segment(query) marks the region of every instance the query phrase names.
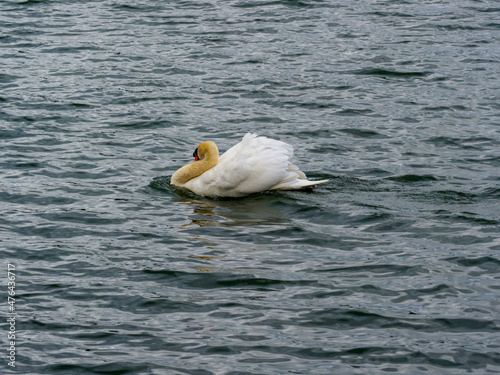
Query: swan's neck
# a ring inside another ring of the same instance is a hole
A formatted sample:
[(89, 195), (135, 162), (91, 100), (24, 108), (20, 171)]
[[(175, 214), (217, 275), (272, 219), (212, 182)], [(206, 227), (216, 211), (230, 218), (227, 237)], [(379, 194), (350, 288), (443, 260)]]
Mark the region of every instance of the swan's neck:
[(217, 153), (207, 154), (203, 159), (196, 161), (181, 168), (175, 172), (172, 176), (171, 183), (175, 185), (181, 186), (188, 182), (188, 181), (201, 175), (205, 172), (217, 165), (218, 161), (218, 151)]

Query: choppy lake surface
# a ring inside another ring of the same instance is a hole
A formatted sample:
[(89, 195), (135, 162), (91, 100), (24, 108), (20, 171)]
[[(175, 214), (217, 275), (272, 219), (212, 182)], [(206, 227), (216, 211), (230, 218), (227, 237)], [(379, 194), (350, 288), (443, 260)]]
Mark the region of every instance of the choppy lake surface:
[[(500, 7), (497, 1), (247, 1), (27, 1), (0, 1), (0, 190), (3, 316), (7, 315), (7, 263), (16, 266), (16, 369), (8, 366), (7, 322), (3, 324), (1, 372), (25, 374), (365, 374), (388, 373), (429, 374), (500, 373), (500, 175)], [(169, 179), (174, 170), (189, 162), (196, 143), (213, 139), (223, 152), (250, 131), (294, 144), (296, 164), (312, 178), (331, 180), (311, 193), (298, 192), (261, 194), (238, 200), (209, 200), (170, 188)]]

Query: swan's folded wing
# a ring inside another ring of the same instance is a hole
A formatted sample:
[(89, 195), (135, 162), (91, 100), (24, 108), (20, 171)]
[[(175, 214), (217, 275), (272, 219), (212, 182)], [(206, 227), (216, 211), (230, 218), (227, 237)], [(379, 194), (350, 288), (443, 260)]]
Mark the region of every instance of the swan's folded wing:
[(293, 154), (293, 147), (281, 141), (274, 140), (264, 137), (258, 137), (253, 134), (249, 133), (244, 136), (242, 141), (230, 149), (221, 157), (217, 166), (213, 168), (217, 179), (213, 182), (223, 189), (234, 190), (242, 194), (249, 194), (264, 191), (275, 185), (279, 181), (286, 175), (289, 161)]

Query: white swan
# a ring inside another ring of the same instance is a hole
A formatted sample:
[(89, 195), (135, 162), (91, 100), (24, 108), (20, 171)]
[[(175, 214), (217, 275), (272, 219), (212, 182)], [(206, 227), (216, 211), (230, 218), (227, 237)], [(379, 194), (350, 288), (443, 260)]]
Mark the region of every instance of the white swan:
[(327, 182), (328, 180), (311, 181), (307, 180), (306, 175), (297, 168), (290, 160), (293, 154), (293, 147), (286, 143), (253, 134), (248, 132), (240, 142), (233, 146), (219, 158), (219, 150), (214, 142), (203, 142), (199, 144), (193, 154), (195, 161), (182, 167), (172, 175), (171, 184), (177, 186), (186, 188), (198, 195), (213, 197), (241, 197), (251, 194), (271, 190), (297, 190)]

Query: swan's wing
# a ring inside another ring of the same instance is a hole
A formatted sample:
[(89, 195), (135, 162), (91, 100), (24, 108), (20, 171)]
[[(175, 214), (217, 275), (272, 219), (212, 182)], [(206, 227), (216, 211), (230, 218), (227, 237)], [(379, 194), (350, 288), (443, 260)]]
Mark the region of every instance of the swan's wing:
[(184, 186), (200, 195), (227, 197), (238, 197), (268, 190), (294, 190), (326, 182), (328, 180), (314, 181), (309, 181), (304, 174), (294, 165), (290, 163), (293, 153), (293, 147), (283, 142), (248, 133), (243, 137), (242, 141), (231, 148), (219, 158), (218, 164), (198, 177), (189, 180)]
[(292, 146), (280, 141), (258, 136), (254, 134), (248, 133), (243, 137), (242, 141), (231, 148), (220, 157), (218, 165), (208, 172), (213, 170), (214, 184), (225, 190), (233, 190), (242, 194), (249, 194), (264, 191), (275, 185), (286, 175), (290, 160), (293, 154), (293, 150)]

